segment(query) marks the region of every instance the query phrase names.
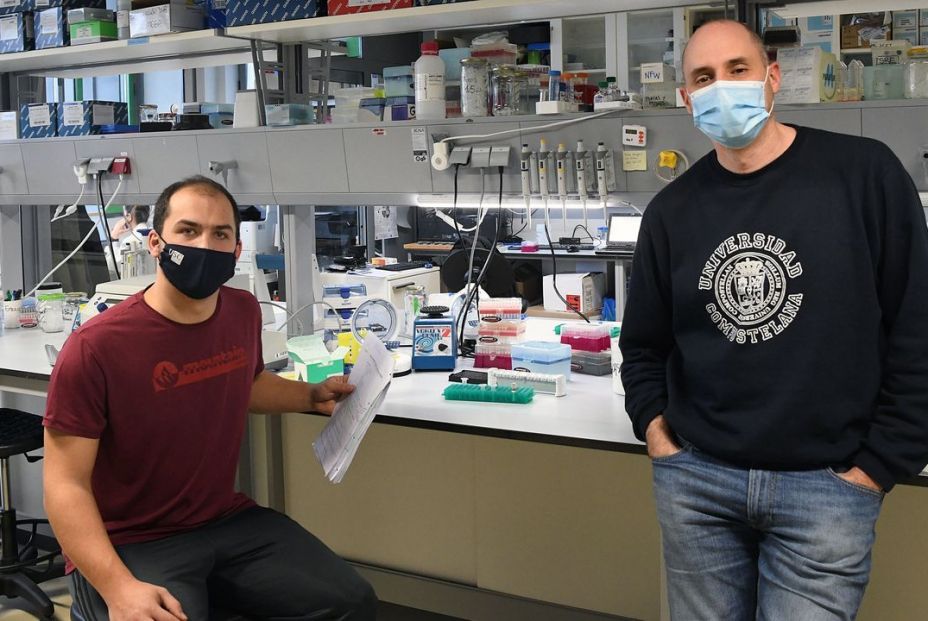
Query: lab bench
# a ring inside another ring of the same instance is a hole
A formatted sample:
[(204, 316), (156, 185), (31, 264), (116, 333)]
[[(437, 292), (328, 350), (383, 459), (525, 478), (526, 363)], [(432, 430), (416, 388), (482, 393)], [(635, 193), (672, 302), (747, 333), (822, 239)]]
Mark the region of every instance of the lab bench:
[[(310, 446), (328, 419), (318, 415), (287, 414), (281, 419), (282, 433), (276, 440), (264, 423), (277, 417), (252, 416), (244, 471), (253, 473), (254, 497), (265, 504), (275, 484), (283, 488), (282, 509), (359, 567), (384, 599), (460, 617), (479, 619), (659, 619), (661, 614), (660, 536), (652, 498), (650, 465), (624, 411), (624, 398), (612, 392), (611, 377), (573, 375), (564, 398), (538, 394), (529, 406), (443, 401), (441, 391), (447, 384), (447, 371), (395, 378), (383, 406), (341, 485), (327, 483)], [(926, 492), (907, 484), (888, 495), (878, 528), (873, 577), (867, 600), (892, 601), (894, 610), (915, 610), (928, 603), (910, 567), (918, 567), (928, 552), (928, 543), (910, 535), (920, 530)], [(43, 345), (61, 346), (67, 335), (17, 329), (0, 334), (0, 391), (45, 394), (50, 371)], [(531, 319), (527, 338), (553, 339), (554, 320)]]

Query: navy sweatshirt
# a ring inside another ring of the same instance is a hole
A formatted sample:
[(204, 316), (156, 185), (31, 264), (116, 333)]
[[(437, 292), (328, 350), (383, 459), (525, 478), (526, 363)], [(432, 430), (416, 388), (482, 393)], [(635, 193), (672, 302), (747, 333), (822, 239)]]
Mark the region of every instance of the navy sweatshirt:
[(643, 217), (620, 342), (624, 360), (621, 371), (626, 391), (626, 407), (639, 440), (655, 416), (663, 414), (672, 430), (709, 454), (745, 467), (782, 470), (858, 465), (887, 491), (897, 482), (918, 473), (928, 461), (928, 229), (914, 182), (888, 147), (875, 140), (798, 127), (796, 139), (783, 155), (759, 171), (739, 176), (723, 168), (712, 151), (654, 198)]

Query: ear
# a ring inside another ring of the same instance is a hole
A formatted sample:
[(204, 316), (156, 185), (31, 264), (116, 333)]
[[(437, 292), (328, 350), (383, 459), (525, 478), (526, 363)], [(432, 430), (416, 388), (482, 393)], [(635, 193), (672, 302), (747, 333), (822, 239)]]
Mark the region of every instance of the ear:
[(769, 80), (772, 92), (775, 96), (780, 89), (782, 79), (782, 75), (780, 67), (778, 63), (774, 61), (768, 66), (769, 76)]
[(684, 87), (680, 87), (679, 90), (682, 99), (687, 110), (689, 114), (692, 114), (692, 104), (688, 93)]
[(239, 239), (236, 243), (236, 247), (234, 252), (235, 260), (238, 261), (242, 252), (243, 246), (241, 239)]
[(162, 241), (159, 235), (153, 229), (149, 234), (147, 238), (148, 250), (151, 256), (156, 259), (160, 256), (162, 249)]

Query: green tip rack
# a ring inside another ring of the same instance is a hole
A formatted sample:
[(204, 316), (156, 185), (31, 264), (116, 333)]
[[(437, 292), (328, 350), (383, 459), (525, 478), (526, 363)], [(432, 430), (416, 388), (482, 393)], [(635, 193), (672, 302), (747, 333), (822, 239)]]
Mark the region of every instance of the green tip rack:
[(486, 385), (464, 384), (449, 385), (443, 392), (443, 396), (447, 400), (503, 403), (522, 404), (528, 404), (533, 400), (535, 389), (528, 387), (521, 387), (515, 388), (503, 386), (491, 387)]

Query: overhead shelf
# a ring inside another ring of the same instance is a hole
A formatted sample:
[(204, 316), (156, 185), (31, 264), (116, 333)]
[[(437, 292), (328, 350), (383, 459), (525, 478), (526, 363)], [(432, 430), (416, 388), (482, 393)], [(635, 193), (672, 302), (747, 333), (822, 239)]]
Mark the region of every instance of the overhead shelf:
[[(627, 0), (617, 7), (615, 3), (598, 0), (576, 0), (566, 3), (561, 0), (476, 0), (469, 2), (435, 5), (349, 15), (333, 16), (273, 23), (233, 27), (226, 30), (226, 35), (280, 43), (296, 43), (354, 36), (367, 36), (431, 30), (442, 30), (474, 26), (527, 22), (567, 17), (597, 15), (625, 11), (656, 8), (654, 0)], [(698, 4), (701, 0), (666, 0), (666, 7), (694, 4)]]
[(132, 39), (47, 49), (0, 55), (0, 71), (58, 78), (82, 78), (153, 71), (207, 67), (251, 62), (250, 42), (241, 39), (225, 37), (217, 30), (204, 30), (184, 33), (169, 34), (137, 39)]

